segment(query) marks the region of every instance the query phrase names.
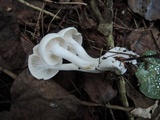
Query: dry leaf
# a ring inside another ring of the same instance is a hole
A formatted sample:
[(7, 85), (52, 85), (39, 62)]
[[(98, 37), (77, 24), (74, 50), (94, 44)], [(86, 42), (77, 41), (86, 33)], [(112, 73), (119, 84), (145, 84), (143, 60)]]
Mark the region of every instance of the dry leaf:
[[(146, 51), (149, 50), (157, 51), (158, 50), (157, 46), (158, 47), (160, 46), (160, 42), (159, 31), (156, 29), (151, 30), (151, 31), (143, 29), (145, 28), (140, 28), (138, 29), (137, 29), (130, 33), (128, 37), (126, 42), (130, 45), (128, 46), (131, 46), (131, 49), (137, 53), (137, 54), (141, 54)], [(153, 38), (152, 36), (153, 33)]]
[(149, 4), (150, 0), (128, 0), (128, 4), (132, 11), (141, 15), (141, 16), (145, 16), (144, 15), (147, 9), (147, 7)]
[(18, 24), (15, 16), (14, 15), (10, 15), (5, 12), (0, 12), (0, 44), (0, 65), (5, 68), (10, 69), (20, 69), (23, 64), (25, 60), (25, 53), (21, 45), (19, 37), (20, 37), (20, 32)]
[(112, 88), (112, 84), (109, 82), (111, 82), (109, 76), (105, 78), (104, 74), (88, 74), (85, 79), (85, 88), (84, 88), (85, 90), (88, 94), (92, 100), (93, 101), (97, 103), (100, 103), (108, 101), (112, 99), (117, 95), (117, 91)]
[(32, 77), (28, 70), (26, 69), (21, 73), (19, 77), (13, 84), (11, 89), (12, 99), (13, 102), (11, 107), (10, 114), (10, 120), (16, 120), (20, 119), (27, 120), (45, 120), (43, 119), (52, 120), (53, 118), (56, 120), (66, 120), (70, 118), (70, 116), (74, 116), (75, 113), (79, 104), (79, 102), (77, 98), (70, 94), (55, 82), (53, 80), (47, 81), (40, 80), (42, 81), (40, 81)]
[(132, 11), (139, 14), (144, 17), (148, 20), (152, 21), (153, 20), (160, 19), (160, 10), (159, 5), (160, 7), (160, 1), (158, 0), (128, 0), (128, 4)]
[(148, 20), (152, 21), (153, 20), (160, 19), (160, 13), (159, 15), (160, 11), (160, 6), (159, 8), (160, 4), (160, 1), (158, 0), (151, 0), (147, 8), (147, 12), (145, 14), (145, 18)]

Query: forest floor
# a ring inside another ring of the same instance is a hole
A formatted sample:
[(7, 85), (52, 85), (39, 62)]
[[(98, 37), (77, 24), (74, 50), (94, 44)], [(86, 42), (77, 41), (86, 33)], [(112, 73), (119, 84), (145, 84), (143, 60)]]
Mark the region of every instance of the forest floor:
[[(160, 27), (158, 23), (159, 21), (152, 22), (148, 21), (142, 16), (134, 12), (130, 9), (126, 0), (116, 0), (111, 4), (105, 4), (103, 0), (76, 0), (72, 2), (69, 0), (52, 1), (48, 0), (25, 0), (30, 4), (28, 5), (17, 0), (0, 0), (0, 71), (0, 120), (8, 120), (6, 119), (14, 120), (66, 120), (139, 120), (148, 119), (132, 116), (130, 111), (136, 108), (147, 108), (155, 104), (155, 100), (145, 96), (139, 89), (139, 83), (135, 73), (137, 69), (137, 66), (126, 64), (127, 71), (124, 75), (119, 76), (112, 72), (108, 71), (96, 74), (92, 73), (87, 73), (75, 71), (61, 71), (55, 76), (49, 80), (38, 80), (32, 76), (28, 69), (28, 57), (33, 51), (33, 47), (40, 42), (42, 37), (48, 33), (55, 33), (67, 27), (75, 27), (83, 35), (83, 43), (82, 45), (90, 56), (95, 57), (99, 57), (111, 48), (117, 46), (126, 48), (135, 52), (140, 55), (148, 50), (159, 51), (160, 42), (159, 33)], [(160, 105), (154, 111), (150, 110), (147, 114), (151, 114), (153, 120), (160, 120)], [(111, 35), (111, 42), (109, 39), (108, 35)], [(139, 59), (138, 62), (143, 61), (143, 59)], [(97, 7), (99, 11), (97, 12)]]

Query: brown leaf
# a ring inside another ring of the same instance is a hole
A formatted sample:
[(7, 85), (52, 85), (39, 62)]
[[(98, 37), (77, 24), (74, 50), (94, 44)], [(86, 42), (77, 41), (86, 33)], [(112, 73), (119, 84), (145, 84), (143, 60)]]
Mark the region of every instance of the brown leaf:
[(24, 120), (45, 120), (43, 119), (52, 120), (52, 119), (59, 120), (67, 120), (72, 114), (73, 116), (75, 112), (79, 103), (78, 99), (70, 94), (60, 86), (58, 84), (51, 80), (50, 81), (38, 80), (32, 77), (29, 72), (28, 70), (24, 70), (20, 75), (18, 79), (14, 82), (11, 89), (12, 99), (13, 102), (11, 107), (10, 114), (10, 119), (13, 120), (23, 119)]
[(144, 16), (145, 12), (146, 12), (147, 8), (148, 5), (150, 0), (128, 0), (128, 4), (132, 11), (141, 15), (142, 16)]
[(128, 0), (128, 4), (132, 11), (134, 11), (136, 13), (140, 14), (140, 15), (145, 17), (146, 19), (151, 21), (153, 20), (160, 19), (160, 10), (159, 5), (160, 7), (160, 1), (158, 0)]
[(148, 20), (152, 21), (153, 20), (160, 19), (160, 13), (159, 15), (160, 11), (160, 7), (159, 9), (160, 3), (160, 1), (158, 0), (151, 0), (147, 8), (147, 12), (145, 14), (145, 18)]
[[(151, 30), (151, 31), (143, 29), (144, 28), (140, 28), (138, 29), (137, 29), (130, 33), (130, 34), (127, 39), (127, 42), (131, 49), (136, 52), (136, 53), (141, 54), (146, 51), (149, 50), (153, 50), (155, 51), (159, 49), (156, 47), (160, 46), (160, 38), (158, 34), (159, 34), (159, 31), (156, 29)], [(152, 36), (153, 33), (153, 38)]]
[(92, 100), (93, 101), (97, 103), (100, 103), (108, 101), (112, 99), (117, 95), (117, 91), (112, 88), (112, 84), (110, 83), (110, 79), (108, 75), (105, 79), (105, 77), (104, 74), (87, 74), (86, 78), (85, 79), (85, 88), (84, 88), (85, 90), (88, 94)]
[(23, 64), (25, 60), (25, 54), (20, 42), (19, 35), (20, 37), (20, 33), (16, 18), (15, 16), (7, 14), (6, 12), (0, 12), (0, 44), (0, 65), (5, 68), (10, 69), (19, 69)]

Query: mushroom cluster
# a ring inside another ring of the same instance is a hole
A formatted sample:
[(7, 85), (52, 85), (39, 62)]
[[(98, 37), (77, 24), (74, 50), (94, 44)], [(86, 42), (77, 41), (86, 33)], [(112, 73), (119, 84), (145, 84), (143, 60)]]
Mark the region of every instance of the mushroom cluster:
[[(125, 62), (129, 62), (133, 64), (137, 64), (136, 60), (124, 61), (123, 62), (117, 59), (118, 58), (129, 58), (134, 56), (138, 56), (137, 54), (122, 47), (117, 47), (113, 48), (107, 52), (107, 53), (102, 56), (98, 58), (94, 58), (88, 55), (86, 51), (84, 49), (81, 44), (83, 39), (81, 33), (78, 32), (76, 28), (72, 27), (69, 27), (62, 30), (57, 33), (50, 33), (43, 37), (39, 44), (36, 45), (33, 49), (33, 54), (29, 55), (28, 64), (29, 69), (31, 73), (34, 77), (38, 79), (42, 79), (46, 80), (51, 78), (55, 76), (60, 70), (64, 70), (67, 71), (72, 70), (85, 72), (98, 73), (105, 71), (113, 71), (117, 74), (123, 74), (125, 73), (127, 69), (126, 69), (124, 64)], [(63, 59), (67, 60), (70, 63), (63, 63)]]

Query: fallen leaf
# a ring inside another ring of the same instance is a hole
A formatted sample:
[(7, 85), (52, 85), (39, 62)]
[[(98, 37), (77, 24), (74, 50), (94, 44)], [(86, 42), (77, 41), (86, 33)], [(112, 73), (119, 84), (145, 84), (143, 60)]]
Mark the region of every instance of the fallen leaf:
[(147, 7), (149, 4), (150, 0), (128, 0), (128, 4), (132, 11), (141, 15), (141, 16), (145, 16), (144, 15), (147, 9)]
[(25, 60), (25, 53), (21, 45), (20, 38), (20, 32), (17, 21), (15, 16), (7, 14), (6, 12), (0, 12), (0, 44), (0, 65), (5, 68), (10, 69), (20, 69), (23, 64)]
[(150, 21), (160, 19), (160, 10), (159, 5), (160, 7), (160, 1), (158, 0), (128, 0), (128, 4), (132, 11), (139, 14), (144, 17), (148, 20)]
[(160, 4), (160, 1), (158, 0), (150, 0), (150, 2), (148, 6), (147, 7), (147, 12), (145, 13), (145, 17), (146, 19), (151, 21), (154, 20), (160, 19), (160, 13), (159, 15), (160, 11), (160, 6), (159, 8)]
[(10, 115), (10, 119), (13, 120), (23, 119), (26, 120), (45, 120), (43, 119), (52, 120), (52, 119), (59, 120), (66, 120), (70, 118), (71, 115), (72, 117), (75, 113), (79, 104), (79, 102), (77, 98), (70, 94), (64, 89), (55, 82), (52, 80), (48, 81), (38, 80), (32, 77), (33, 76), (29, 73), (28, 69), (26, 69), (20, 74), (18, 79), (14, 82), (11, 88), (12, 100), (13, 101), (11, 106)]
[(88, 94), (92, 100), (93, 101), (97, 103), (102, 103), (108, 101), (112, 99), (117, 95), (117, 91), (112, 88), (112, 86), (109, 75), (108, 74), (106, 78), (104, 74), (87, 74), (85, 80), (85, 87), (84, 89)]
[[(139, 55), (148, 50), (152, 50), (156, 51), (160, 48), (157, 48), (160, 46), (160, 42), (159, 31), (156, 29), (154, 29), (150, 31), (148, 30), (143, 29), (145, 28), (138, 28), (140, 29), (135, 29), (134, 31), (130, 33), (126, 41), (126, 42), (128, 45), (129, 47), (130, 45), (131, 50), (135, 51), (138, 55), (139, 53)], [(152, 36), (153, 33), (153, 38)]]

